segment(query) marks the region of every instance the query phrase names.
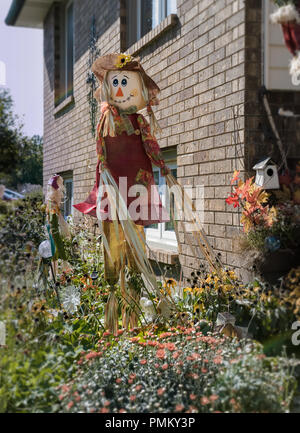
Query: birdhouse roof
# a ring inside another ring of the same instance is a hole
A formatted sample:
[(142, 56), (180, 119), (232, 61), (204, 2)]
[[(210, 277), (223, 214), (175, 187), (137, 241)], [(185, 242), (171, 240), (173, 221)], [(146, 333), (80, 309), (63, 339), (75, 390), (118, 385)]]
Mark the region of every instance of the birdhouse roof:
[(257, 163), (253, 168), (253, 170), (256, 170), (263, 169), (268, 165), (277, 165), (272, 161), (271, 157), (266, 157), (268, 158), (264, 158)]

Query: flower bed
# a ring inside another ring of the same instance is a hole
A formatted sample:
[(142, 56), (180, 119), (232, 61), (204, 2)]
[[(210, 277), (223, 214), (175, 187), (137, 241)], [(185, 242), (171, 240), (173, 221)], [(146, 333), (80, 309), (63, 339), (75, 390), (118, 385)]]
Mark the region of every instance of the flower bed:
[[(40, 267), (40, 260), (37, 253), (39, 244), (44, 238), (41, 204), (36, 198), (23, 202), (10, 204), (0, 216), (1, 268), (0, 319), (7, 326), (5, 347), (0, 347), (1, 355), (0, 412), (7, 412), (179, 412), (289, 412), (295, 383), (287, 357), (265, 357), (263, 345), (253, 341), (228, 338), (215, 330), (218, 314), (227, 311), (235, 316), (237, 325), (246, 326), (252, 321), (249, 330), (255, 338), (262, 341), (273, 336), (284, 335), (299, 313), (298, 296), (298, 272), (292, 273), (287, 281), (288, 299), (256, 280), (251, 286), (244, 286), (229, 269), (219, 276), (208, 272), (203, 268), (193, 273), (188, 287), (181, 292), (172, 278), (163, 283), (161, 289), (166, 296), (173, 296), (175, 309), (167, 319), (160, 314), (153, 317), (154, 323), (145, 323), (146, 314), (141, 315), (140, 328), (131, 331), (120, 330), (117, 336), (108, 335), (103, 326), (104, 309), (108, 294), (108, 286), (104, 279), (98, 237), (85, 226), (73, 234), (71, 240), (65, 245), (71, 269), (58, 272), (55, 285), (48, 270)], [(157, 298), (150, 299), (157, 306)]]
[(140, 412), (183, 412), (187, 413), (200, 412), (284, 412), (289, 408), (295, 381), (292, 377), (287, 361), (283, 358), (266, 358), (260, 344), (252, 342), (237, 342), (225, 337), (201, 334), (200, 327), (172, 329), (159, 335), (152, 332), (130, 338), (106, 337), (99, 343), (97, 351), (83, 353), (79, 364), (83, 367), (72, 383), (60, 387), (58, 391), (61, 402), (60, 411), (73, 412)]

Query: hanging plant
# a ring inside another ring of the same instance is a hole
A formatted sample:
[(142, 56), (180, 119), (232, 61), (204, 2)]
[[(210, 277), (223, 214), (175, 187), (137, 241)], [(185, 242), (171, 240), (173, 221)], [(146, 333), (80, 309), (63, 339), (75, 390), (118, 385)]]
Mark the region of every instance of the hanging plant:
[(280, 24), (282, 27), (285, 43), (290, 52), (293, 54), (293, 58), (290, 64), (290, 74), (293, 76), (298, 76), (300, 73), (300, 0), (274, 0), (274, 3), (279, 6), (277, 10), (270, 16), (272, 22), (276, 24)]

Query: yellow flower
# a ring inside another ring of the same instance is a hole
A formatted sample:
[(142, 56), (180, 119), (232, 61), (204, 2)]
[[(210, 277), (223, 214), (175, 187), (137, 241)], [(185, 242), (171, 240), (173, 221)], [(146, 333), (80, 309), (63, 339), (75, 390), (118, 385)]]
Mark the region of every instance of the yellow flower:
[(117, 59), (117, 62), (115, 66), (118, 68), (122, 68), (123, 67), (132, 60), (130, 55), (124, 54), (120, 54)]
[(176, 287), (177, 283), (175, 279), (171, 278), (167, 279), (163, 284), (163, 287), (171, 287), (169, 286), (173, 287), (171, 288)]
[(189, 287), (187, 288), (186, 289), (185, 287), (184, 292), (189, 293), (193, 293), (193, 289)]

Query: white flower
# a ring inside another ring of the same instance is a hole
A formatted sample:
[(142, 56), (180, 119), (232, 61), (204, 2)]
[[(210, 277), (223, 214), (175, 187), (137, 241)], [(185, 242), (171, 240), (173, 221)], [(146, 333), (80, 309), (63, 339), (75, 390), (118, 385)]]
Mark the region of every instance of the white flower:
[(66, 311), (67, 312), (72, 314), (73, 313), (77, 311), (78, 307), (80, 304), (80, 289), (74, 286), (70, 286), (66, 287), (61, 296), (62, 304), (63, 307)]

